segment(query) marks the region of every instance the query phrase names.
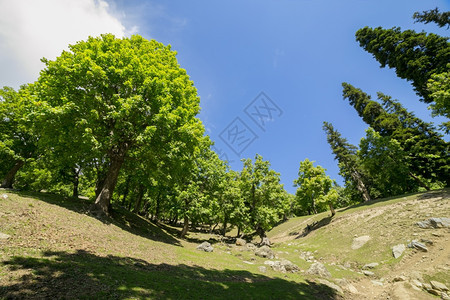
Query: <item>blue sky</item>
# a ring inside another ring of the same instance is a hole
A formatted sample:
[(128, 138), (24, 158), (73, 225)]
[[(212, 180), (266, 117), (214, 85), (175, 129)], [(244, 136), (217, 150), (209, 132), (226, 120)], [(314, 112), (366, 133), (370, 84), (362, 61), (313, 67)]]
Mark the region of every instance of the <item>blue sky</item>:
[[(409, 83), (396, 77), (393, 70), (381, 69), (371, 55), (358, 46), (354, 36), (357, 30), (365, 26), (422, 30), (448, 36), (448, 32), (433, 25), (415, 24), (411, 17), (413, 13), (438, 7), (442, 10), (450, 10), (450, 2), (430, 0), (372, 1), (363, 0), (343, 1), (284, 0), (270, 1), (131, 1), (120, 0), (100, 1), (82, 0), (95, 6), (89, 12), (94, 11), (105, 23), (98, 24), (100, 32), (110, 32), (127, 36), (134, 33), (172, 45), (172, 49), (177, 51), (179, 63), (186, 69), (198, 90), (201, 101), (202, 110), (199, 116), (220, 154), (231, 161), (231, 167), (236, 170), (241, 169), (241, 158), (254, 157), (257, 152), (271, 162), (272, 168), (281, 174), (282, 181), (289, 192), (295, 192), (292, 182), (297, 176), (300, 161), (308, 158), (327, 169), (327, 174), (341, 182), (337, 166), (322, 130), (322, 121), (331, 122), (351, 143), (358, 144), (367, 127), (348, 104), (342, 98), (341, 82), (348, 82), (375, 96), (378, 90), (400, 100), (402, 104), (426, 120), (432, 120), (425, 104), (419, 102)], [(230, 148), (228, 130), (246, 125), (248, 133), (252, 132), (250, 143), (244, 143), (236, 149), (236, 144)], [(36, 79), (24, 72), (6, 76), (4, 69), (0, 74), (0, 85), (17, 85)], [(268, 112), (261, 101), (266, 101), (267, 107), (278, 108), (270, 111), (273, 115), (272, 121), (260, 126), (251, 119), (253, 107), (260, 107), (260, 113)], [(2, 38), (1, 28), (7, 25), (0, 23), (0, 42)], [(81, 26), (68, 24), (69, 28)]]

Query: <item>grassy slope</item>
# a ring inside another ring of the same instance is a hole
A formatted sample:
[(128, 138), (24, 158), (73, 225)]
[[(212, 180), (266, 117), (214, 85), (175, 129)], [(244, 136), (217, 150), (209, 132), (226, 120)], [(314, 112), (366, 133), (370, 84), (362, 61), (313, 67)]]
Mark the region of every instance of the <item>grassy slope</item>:
[[(12, 235), (8, 240), (0, 240), (0, 297), (35, 298), (55, 297), (60, 298), (136, 298), (193, 299), (204, 298), (271, 299), (321, 299), (340, 298), (334, 291), (303, 272), (312, 264), (300, 258), (299, 253), (306, 251), (314, 252), (315, 258), (324, 263), (335, 279), (344, 278), (357, 284), (364, 276), (357, 272), (364, 263), (379, 262), (380, 266), (374, 270), (377, 278), (385, 277), (409, 267), (407, 258), (414, 257), (411, 249), (399, 261), (392, 258), (391, 247), (412, 238), (426, 238), (436, 241), (430, 252), (439, 251), (440, 241), (432, 233), (440, 232), (443, 243), (448, 236), (448, 230), (418, 230), (412, 223), (434, 216), (450, 216), (450, 208), (448, 198), (449, 191), (426, 197), (420, 194), (384, 200), (339, 211), (332, 220), (325, 213), (310, 217), (294, 218), (272, 230), (268, 235), (275, 243), (274, 250), (279, 258), (285, 258), (299, 265), (302, 271), (294, 274), (283, 274), (268, 270), (265, 274), (259, 271), (265, 260), (255, 256), (250, 252), (218, 242), (214, 244), (215, 250), (211, 254), (195, 250), (196, 245), (207, 238), (217, 242), (217, 237), (198, 233), (191, 234), (188, 241), (176, 239), (177, 229), (157, 226), (141, 218), (123, 211), (116, 212), (113, 219), (99, 221), (86, 213), (89, 203), (42, 194), (14, 193), (1, 190), (0, 194), (8, 194), (8, 200), (0, 199), (0, 232)], [(449, 284), (448, 272), (435, 268), (423, 274)], [(359, 250), (352, 250), (351, 246), (354, 236), (370, 235), (371, 239)], [(312, 224), (317, 221), (316, 228), (303, 237), (300, 236), (307, 224)], [(340, 264), (352, 267), (339, 268)], [(445, 256), (434, 261), (446, 260)], [(345, 298), (352, 296), (344, 293)]]
[(243, 264), (243, 256), (239, 251), (230, 255), (227, 246), (217, 244), (214, 253), (201, 252), (195, 249), (198, 242), (195, 235), (191, 236), (192, 242), (183, 241), (176, 238), (165, 229), (124, 211), (117, 212), (113, 219), (101, 221), (86, 214), (88, 203), (42, 194), (16, 193), (0, 191), (10, 197), (0, 200), (0, 232), (12, 235), (8, 240), (0, 240), (0, 297), (33, 298), (140, 298), (183, 299), (220, 298), (255, 299), (274, 298), (296, 299), (301, 296), (312, 299), (318, 297), (331, 298), (335, 293), (326, 286), (313, 282), (307, 282), (303, 278), (287, 279), (281, 274), (272, 273), (260, 274), (255, 265)]

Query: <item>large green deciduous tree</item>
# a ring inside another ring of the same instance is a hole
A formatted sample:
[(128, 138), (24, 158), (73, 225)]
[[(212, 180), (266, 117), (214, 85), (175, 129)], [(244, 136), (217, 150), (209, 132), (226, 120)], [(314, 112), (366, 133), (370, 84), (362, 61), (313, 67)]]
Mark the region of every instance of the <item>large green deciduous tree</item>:
[(0, 88), (0, 163), (2, 166), (0, 173), (1, 187), (8, 188), (12, 187), (16, 174), (29, 159), (35, 158), (36, 154), (38, 136), (31, 131), (31, 120), (29, 117), (33, 109), (32, 100), (32, 95), (30, 91), (30, 86), (24, 85), (17, 91), (9, 87)]
[(370, 127), (366, 132), (366, 137), (362, 138), (360, 142), (360, 149), (357, 153), (362, 166), (370, 178), (371, 194), (377, 197), (388, 197), (417, 191), (417, 185), (412, 176), (409, 164), (406, 160), (406, 156), (398, 141), (388, 136), (382, 136)]
[(65, 51), (54, 61), (43, 59), (46, 67), (41, 73), (37, 83), (36, 89), (39, 100), (36, 104), (42, 108), (36, 116), (42, 130), (47, 147), (51, 149), (52, 144), (79, 144), (79, 148), (68, 146), (69, 151), (60, 154), (70, 156), (72, 151), (78, 151), (77, 157), (84, 156), (98, 165), (97, 191), (93, 210), (108, 214), (111, 199), (122, 165), (128, 158), (130, 153), (134, 153), (139, 149), (148, 149), (149, 154), (157, 152), (170, 142), (181, 152), (192, 153), (204, 131), (201, 122), (195, 117), (199, 111), (199, 100), (196, 89), (186, 73), (179, 65), (176, 58), (176, 53), (167, 46), (153, 40), (149, 41), (137, 35), (120, 39), (110, 34), (96, 36), (69, 46), (69, 51)]
[(270, 230), (274, 225), (282, 219), (289, 207), (289, 200), (280, 181), (280, 174), (271, 169), (269, 161), (264, 161), (262, 157), (257, 154), (254, 159), (243, 159), (243, 168), (240, 174), (240, 187), (245, 204), (248, 208), (248, 220), (247, 229), (254, 230), (263, 240), (266, 231)]
[(306, 159), (300, 163), (298, 175), (299, 176), (294, 182), (294, 186), (298, 187), (296, 193), (296, 200), (298, 204), (311, 214), (312, 213), (316, 214), (318, 211), (317, 206), (323, 204), (328, 204), (333, 216), (335, 213), (333, 205), (337, 200), (338, 196), (337, 190), (331, 190), (334, 182), (330, 177), (325, 174), (325, 169), (320, 166), (314, 166), (314, 162)]
[(183, 237), (187, 234), (189, 226), (189, 221), (193, 221), (196, 223), (210, 223), (214, 222), (218, 223), (219, 219), (219, 199), (222, 195), (224, 186), (222, 183), (225, 179), (226, 169), (225, 163), (221, 160), (215, 152), (210, 149), (210, 143), (208, 138), (196, 156), (190, 174), (187, 174), (185, 180), (189, 179), (186, 183), (180, 185), (180, 192), (178, 196), (182, 203), (182, 215), (184, 219), (184, 225), (180, 236)]

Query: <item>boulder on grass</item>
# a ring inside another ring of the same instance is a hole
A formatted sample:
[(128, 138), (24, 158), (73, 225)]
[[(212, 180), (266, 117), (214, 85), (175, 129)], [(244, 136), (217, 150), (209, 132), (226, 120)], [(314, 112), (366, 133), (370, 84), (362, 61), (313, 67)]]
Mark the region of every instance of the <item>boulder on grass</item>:
[(214, 249), (209, 242), (203, 242), (203, 243), (198, 246), (197, 245), (197, 250), (208, 252), (213, 252)]
[(406, 248), (404, 244), (399, 244), (395, 246), (392, 249), (392, 253), (395, 259), (396, 258), (397, 258), (401, 256), (405, 250)]
[(315, 262), (317, 263), (313, 263), (307, 271), (306, 273), (312, 275), (317, 275), (323, 277), (331, 277), (331, 273), (327, 270), (323, 264), (319, 262)]
[(246, 245), (246, 241), (244, 239), (238, 238), (236, 240), (236, 246), (244, 246)]
[(255, 255), (257, 256), (265, 258), (272, 259), (274, 258), (274, 254), (272, 250), (267, 246), (263, 246), (257, 249), (256, 248)]

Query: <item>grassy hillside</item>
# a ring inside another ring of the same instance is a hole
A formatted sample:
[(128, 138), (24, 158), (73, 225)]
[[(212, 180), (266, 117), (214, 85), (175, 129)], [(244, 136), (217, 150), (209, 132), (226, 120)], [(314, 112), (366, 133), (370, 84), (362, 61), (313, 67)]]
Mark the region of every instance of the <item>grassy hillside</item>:
[[(100, 220), (87, 214), (88, 202), (35, 193), (23, 193), (0, 190), (0, 212), (0, 232), (10, 237), (0, 239), (0, 298), (113, 298), (192, 299), (216, 298), (256, 299), (371, 299), (388, 295), (393, 299), (398, 294), (426, 299), (433, 296), (423, 291), (415, 291), (409, 283), (412, 277), (418, 275), (425, 281), (433, 279), (450, 286), (449, 270), (450, 266), (449, 228), (420, 229), (413, 223), (432, 217), (450, 217), (450, 190), (389, 199), (340, 210), (332, 220), (326, 213), (313, 216), (294, 218), (273, 229), (269, 234), (276, 257), (272, 261), (286, 259), (297, 265), (301, 271), (294, 273), (281, 273), (264, 264), (268, 259), (256, 256), (252, 251), (221, 240), (219, 236), (196, 232), (189, 235), (187, 240), (177, 239), (178, 228), (154, 224), (140, 217), (118, 209), (111, 219)], [(398, 260), (392, 257), (392, 246), (412, 239), (433, 241), (428, 246), (429, 252), (423, 253), (408, 248)], [(333, 276), (326, 278), (307, 274), (307, 269), (316, 261), (321, 262)], [(196, 249), (197, 245), (208, 239), (215, 249), (210, 254)], [(365, 263), (378, 262), (370, 277), (360, 272)], [(362, 236), (370, 236), (369, 240), (358, 249), (352, 249), (353, 240)], [(400, 275), (406, 277), (401, 286), (393, 280)]]

